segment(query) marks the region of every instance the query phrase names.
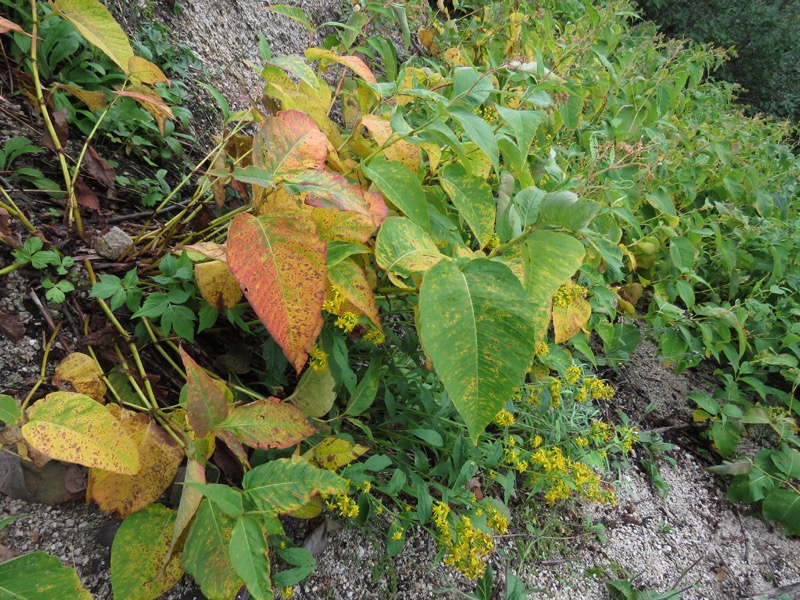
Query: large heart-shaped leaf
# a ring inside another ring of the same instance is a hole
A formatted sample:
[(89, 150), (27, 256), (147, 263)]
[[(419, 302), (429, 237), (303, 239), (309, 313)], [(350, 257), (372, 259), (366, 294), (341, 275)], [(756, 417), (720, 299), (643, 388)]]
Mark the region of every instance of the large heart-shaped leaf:
[(275, 398), (269, 398), (256, 401), (233, 409), (225, 421), (221, 424), (220, 428), (231, 433), (244, 444), (256, 448), (268, 449), (275, 448), (285, 448), (298, 443), (315, 432), (314, 428), (309, 424), (303, 412), (293, 405), (280, 401)]
[(515, 275), (505, 265), (485, 259), (474, 259), (461, 269), (453, 262), (441, 261), (424, 276), (419, 297), (419, 327), (423, 346), (432, 359), (435, 371), (441, 379), (448, 394), (467, 425), (472, 440), (476, 443), (479, 435), (523, 381), (534, 354), (534, 310), (529, 297)]
[(271, 174), (273, 179), (279, 179), (287, 174), (299, 171), (323, 169), (327, 153), (327, 138), (311, 117), (304, 113), (294, 110), (288, 110), (266, 118), (260, 129), (253, 138), (253, 162), (254, 166), (263, 168)]
[(180, 355), (186, 370), (187, 386), (186, 394), (187, 414), (189, 425), (198, 437), (205, 437), (226, 418), (229, 410), (225, 384), (210, 377), (183, 349), (179, 348)]
[(20, 428), (25, 441), (37, 450), (50, 458), (129, 475), (136, 474), (140, 470), (139, 452), (136, 444), (117, 419), (102, 405), (85, 395), (66, 392), (55, 392), (36, 402), (28, 411), (28, 422)]
[(90, 469), (87, 493), (87, 501), (93, 501), (107, 514), (113, 513), (119, 517), (125, 517), (155, 502), (172, 482), (184, 455), (183, 451), (171, 437), (145, 414), (140, 413), (122, 420), (122, 425), (126, 432), (137, 445), (140, 459), (140, 469), (136, 475), (127, 475), (96, 469)]
[(180, 553), (168, 558), (169, 547), (175, 520), (175, 512), (159, 504), (153, 504), (129, 516), (122, 522), (114, 538), (111, 553), (111, 580), (114, 597), (135, 600), (150, 600), (160, 597), (175, 585), (183, 574)]
[(235, 520), (227, 515), (219, 508), (207, 499), (203, 499), (185, 542), (183, 557), (183, 566), (199, 585), (204, 595), (209, 598), (232, 600), (244, 583), (237, 573), (231, 561), (229, 547)]
[(245, 213), (236, 216), (231, 225), (228, 240), (228, 264), (234, 277), (242, 288), (250, 304), (291, 363), (299, 373), (308, 358), (308, 352), (321, 330), (323, 322), (321, 310), (326, 288), (326, 244), (319, 239), (314, 224), (298, 213), (282, 212), (255, 217)]
[(460, 214), (467, 223), (477, 239), (482, 248), (492, 239), (496, 217), (496, 203), (490, 187), (483, 178), (469, 176), (461, 165), (454, 164), (444, 168), (440, 183)]
[(276, 514), (281, 514), (298, 509), (304, 505), (317, 493), (332, 495), (347, 493), (349, 487), (347, 481), (333, 472), (317, 468), (296, 455), (289, 459), (277, 459), (258, 466), (245, 475), (242, 484), (246, 494), (256, 505), (261, 510)]

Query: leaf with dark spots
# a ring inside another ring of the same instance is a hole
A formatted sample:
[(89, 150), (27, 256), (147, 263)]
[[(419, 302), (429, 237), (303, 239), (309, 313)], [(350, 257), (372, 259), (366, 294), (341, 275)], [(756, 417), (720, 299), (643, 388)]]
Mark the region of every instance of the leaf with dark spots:
[(298, 443), (314, 433), (315, 429), (310, 425), (302, 411), (290, 404), (272, 398), (259, 400), (233, 409), (224, 422), (220, 425), (220, 429), (229, 432), (247, 446), (264, 449), (277, 448), (286, 448)]
[(205, 437), (221, 423), (228, 414), (228, 401), (225, 384), (210, 377), (181, 347), (179, 352), (186, 370), (187, 382), (187, 405), (188, 421), (193, 430), (198, 437)]

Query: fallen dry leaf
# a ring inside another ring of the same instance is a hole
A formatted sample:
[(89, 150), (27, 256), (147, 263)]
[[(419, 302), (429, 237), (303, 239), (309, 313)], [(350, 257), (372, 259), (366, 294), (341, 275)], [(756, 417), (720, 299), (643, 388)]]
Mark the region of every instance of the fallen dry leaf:
[(14, 315), (2, 312), (0, 312), (0, 333), (4, 334), (8, 339), (15, 343), (16, 343), (23, 339), (26, 331), (19, 315)]
[(83, 180), (80, 176), (75, 183), (75, 191), (77, 199), (79, 205), (99, 213), (100, 209), (99, 199), (96, 195)]
[[(69, 132), (69, 128), (67, 120), (68, 113), (66, 107), (52, 112), (51, 117), (55, 133), (61, 146), (64, 147), (68, 140)], [(42, 145), (51, 149), (55, 149), (55, 145), (49, 133), (45, 132), (42, 138)]]
[(84, 166), (89, 175), (105, 186), (110, 190), (114, 190), (116, 183), (116, 171), (103, 159), (100, 156), (94, 148), (90, 145), (84, 159)]

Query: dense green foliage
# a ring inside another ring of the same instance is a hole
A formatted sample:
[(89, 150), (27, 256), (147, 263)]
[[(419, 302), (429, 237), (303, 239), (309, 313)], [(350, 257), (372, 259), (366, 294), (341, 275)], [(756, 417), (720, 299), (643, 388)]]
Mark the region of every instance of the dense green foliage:
[[(799, 503), (796, 387), (800, 381), (797, 163), (786, 126), (741, 113), (729, 86), (708, 81), (706, 75), (723, 64), (724, 52), (662, 39), (621, 0), (598, 3), (551, 0), (533, 7), (509, 2), (459, 7), (461, 19), (431, 14), (425, 5), (361, 5), (339, 31), (301, 57), (279, 57), (261, 43), (263, 92), (249, 109), (236, 112), (211, 88), (225, 122), (191, 198), (158, 230), (141, 232), (127, 258), (139, 260), (136, 270), (95, 275), (92, 295), (124, 343), (112, 341), (106, 351), (119, 365), (111, 368), (99, 352), (69, 355), (54, 375), (81, 393), (57, 392), (38, 400), (0, 396), (0, 420), (20, 425), (21, 441), (45, 455), (90, 466), (90, 497), (105, 511), (127, 516), (111, 554), (115, 595), (144, 585), (154, 599), (186, 569), (211, 599), (230, 599), (243, 584), (256, 599), (273, 597), (266, 580), (288, 587), (305, 577), (315, 560), (285, 537), (278, 514), (310, 519), (325, 508), (358, 521), (385, 519), (387, 555), (400, 553), (409, 527), (422, 526), (437, 538), (444, 562), (486, 585), (485, 561), (509, 525), (509, 505), (533, 512), (575, 497), (613, 503), (611, 479), (638, 440), (652, 457), (664, 448), (655, 435), (642, 440), (626, 416), (607, 409), (615, 391), (593, 369), (624, 364), (641, 340), (637, 319), (649, 325), (666, 361), (680, 371), (708, 358), (718, 363), (719, 393), (694, 397), (713, 450), (728, 461), (716, 471), (733, 477), (730, 498), (760, 503), (764, 515), (795, 535)], [(124, 87), (140, 72), (124, 34), (97, 2), (59, 0), (61, 22), (100, 28), (119, 43), (101, 48), (120, 69)], [(64, 271), (72, 264), (37, 236), (14, 252), (15, 268)], [(186, 378), (186, 386), (156, 394), (145, 367), (150, 353)], [(153, 504), (183, 460), (188, 473), (178, 510)], [(214, 480), (213, 448), (226, 451), (243, 474), (226, 486)], [(772, 430), (757, 456), (736, 456), (742, 434)], [(119, 105), (119, 92), (90, 112), (81, 108), (81, 90), (73, 90), (77, 113), (103, 121)], [(405, 52), (410, 48), (416, 28), (420, 52), (401, 61), (401, 49), (380, 32), (400, 30)], [(181, 339), (204, 348), (211, 375), (177, 344)], [(277, 4), (270, 10), (317, 30), (300, 9)], [(150, 97), (132, 99), (165, 121), (167, 112)], [(2, 208), (34, 230), (7, 193)], [(296, 568), (270, 574), (271, 552)], [(189, 184), (188, 179), (156, 201), (159, 211)], [(521, 582), (508, 576), (508, 598), (524, 598)], [(48, 433), (67, 431), (69, 446)], [(77, 181), (64, 163), (67, 188)]]
[(741, 85), (745, 90), (741, 95), (741, 100), (752, 105), (753, 109), (781, 118), (800, 119), (800, 3), (796, 0), (756, 0), (749, 2), (731, 2), (724, 0), (637, 0), (645, 17), (658, 22), (663, 33), (675, 37), (689, 37), (700, 43), (711, 43), (724, 48), (734, 48), (733, 58), (714, 73), (714, 77)]

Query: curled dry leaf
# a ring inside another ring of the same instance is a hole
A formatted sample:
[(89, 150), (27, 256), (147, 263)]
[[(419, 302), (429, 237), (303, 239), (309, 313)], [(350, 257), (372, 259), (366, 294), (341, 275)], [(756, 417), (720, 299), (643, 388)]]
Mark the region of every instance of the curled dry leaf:
[(75, 183), (75, 191), (78, 203), (82, 207), (87, 208), (96, 212), (100, 212), (100, 206), (98, 197), (83, 180), (80, 176)]
[[(69, 133), (69, 128), (67, 120), (68, 113), (66, 108), (52, 111), (51, 116), (54, 131), (57, 137), (59, 143), (62, 148), (67, 144)], [(42, 140), (42, 145), (47, 148), (55, 149), (55, 143), (48, 131), (43, 133)]]
[(97, 152), (92, 146), (88, 146), (88, 150), (84, 158), (84, 165), (89, 175), (105, 186), (110, 190), (114, 190), (116, 183), (116, 172)]

